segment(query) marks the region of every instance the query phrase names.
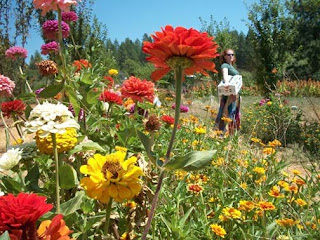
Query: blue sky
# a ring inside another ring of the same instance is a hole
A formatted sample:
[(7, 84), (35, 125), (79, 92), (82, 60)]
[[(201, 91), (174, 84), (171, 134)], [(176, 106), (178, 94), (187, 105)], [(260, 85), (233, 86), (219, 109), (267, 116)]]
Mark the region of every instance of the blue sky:
[[(200, 30), (201, 24), (199, 17), (210, 23), (210, 15), (218, 22), (222, 21), (225, 17), (229, 22), (231, 28), (240, 31), (247, 32), (247, 28), (246, 24), (247, 18), (247, 10), (246, 5), (249, 6), (258, 0), (167, 0), (96, 0), (93, 8), (93, 12), (98, 18), (102, 22), (107, 26), (109, 39), (113, 40), (117, 39), (120, 43), (127, 37), (133, 40), (137, 39), (141, 39), (144, 33), (150, 34), (160, 30), (164, 25), (181, 26), (188, 28), (194, 28)], [(26, 47), (30, 55), (39, 50), (43, 42), (36, 30), (32, 31)]]

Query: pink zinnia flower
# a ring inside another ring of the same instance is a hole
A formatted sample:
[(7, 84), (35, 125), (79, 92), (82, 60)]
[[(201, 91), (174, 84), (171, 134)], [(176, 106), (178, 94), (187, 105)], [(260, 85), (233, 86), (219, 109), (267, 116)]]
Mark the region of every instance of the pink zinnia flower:
[[(180, 111), (181, 113), (185, 113), (189, 112), (189, 107), (185, 105), (181, 105), (180, 107)], [(175, 102), (172, 106), (172, 109), (175, 109)]]
[[(50, 40), (54, 40), (58, 39), (58, 21), (56, 20), (49, 20), (45, 22), (44, 22), (43, 26), (42, 24), (43, 33), (46, 39)], [(62, 36), (63, 38), (67, 38), (69, 35), (70, 29), (68, 24), (62, 21), (61, 23), (62, 31)]]
[(41, 47), (41, 54), (46, 55), (50, 53), (57, 53), (59, 52), (59, 48), (60, 48), (58, 43), (54, 41), (50, 42), (46, 44), (43, 44)]
[(63, 12), (62, 15), (62, 21), (69, 22), (74, 22), (78, 20), (78, 16), (75, 12), (71, 11), (69, 12)]
[(70, 6), (75, 5), (77, 5), (77, 0), (33, 0), (34, 5), (36, 9), (41, 9), (42, 11), (42, 16), (46, 16), (44, 15), (49, 11), (54, 10), (58, 10), (58, 6), (62, 11), (67, 12), (70, 10)]
[(17, 46), (13, 46), (6, 50), (5, 55), (6, 57), (10, 59), (15, 60), (20, 57), (22, 58), (26, 58), (28, 53), (26, 49), (22, 47)]
[(13, 90), (15, 87), (15, 83), (9, 78), (2, 75), (0, 75), (0, 97), (8, 97), (12, 95)]

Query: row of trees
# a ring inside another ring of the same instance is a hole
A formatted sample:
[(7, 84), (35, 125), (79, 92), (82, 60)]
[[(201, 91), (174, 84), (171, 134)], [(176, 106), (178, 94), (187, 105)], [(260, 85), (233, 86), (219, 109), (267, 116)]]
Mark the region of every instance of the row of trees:
[[(298, 79), (305, 79), (312, 78), (320, 81), (320, 11), (320, 0), (261, 0), (249, 7), (247, 24), (249, 28), (247, 33), (240, 32), (230, 27), (227, 18), (217, 23), (212, 16), (208, 22), (200, 18), (203, 30), (214, 36), (221, 49), (232, 48), (237, 52), (237, 67), (255, 74), (255, 78), (261, 86), (267, 86), (272, 88), (277, 80), (287, 77)], [(71, 25), (71, 32), (72, 38), (67, 39), (70, 61), (81, 58), (85, 58), (92, 62), (99, 63), (109, 68), (116, 68), (120, 70), (123, 76), (135, 75), (144, 78), (148, 78), (153, 67), (145, 61), (145, 56), (141, 50), (143, 41), (151, 41), (151, 37), (147, 34), (142, 35), (142, 39), (132, 40), (128, 38), (120, 43), (116, 40), (112, 42), (108, 37), (107, 26), (100, 22), (92, 13), (93, 0), (82, 0), (75, 10), (79, 16), (79, 20)], [(0, 0), (1, 11), (0, 18), (0, 55), (3, 59), (4, 51), (11, 45), (16, 44), (19, 39), (23, 47), (27, 40), (27, 34), (32, 26), (32, 18), (41, 23), (48, 19), (52, 19), (56, 17), (49, 12), (44, 18), (32, 8), (32, 0), (20, 0), (12, 1)], [(10, 75), (13, 65), (5, 61), (0, 61), (0, 73)], [(34, 63), (42, 57), (36, 52), (29, 63), (30, 74), (34, 74)], [(9, 31), (13, 23), (15, 27), (15, 33)], [(14, 15), (14, 23), (9, 22)], [(15, 15), (9, 14), (15, 11)]]

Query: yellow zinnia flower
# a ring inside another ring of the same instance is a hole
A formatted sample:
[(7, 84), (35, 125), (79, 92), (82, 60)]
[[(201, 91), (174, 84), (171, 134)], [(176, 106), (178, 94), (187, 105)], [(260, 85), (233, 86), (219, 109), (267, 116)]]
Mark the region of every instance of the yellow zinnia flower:
[(283, 218), (285, 219), (280, 219), (276, 220), (276, 223), (281, 226), (284, 227), (290, 227), (295, 225), (300, 222), (298, 221), (296, 221), (292, 219), (288, 218)]
[(223, 239), (226, 234), (226, 232), (224, 228), (217, 224), (213, 224), (211, 225), (210, 226), (210, 227), (212, 231), (213, 232), (218, 236), (222, 237)]
[[(67, 128), (65, 133), (61, 134), (57, 133), (56, 136), (56, 140), (58, 152), (59, 153), (73, 149), (77, 143), (77, 133), (75, 128)], [(45, 137), (41, 137), (44, 131), (40, 130), (36, 132), (35, 140), (36, 138), (36, 144), (40, 152), (47, 154), (53, 154), (53, 145), (52, 141), (51, 134), (50, 134)]]
[(108, 203), (112, 197), (117, 202), (122, 202), (125, 200), (130, 200), (140, 192), (141, 188), (141, 181), (139, 178), (143, 173), (141, 168), (135, 165), (137, 158), (133, 156), (126, 160), (125, 159), (126, 153), (122, 151), (118, 151), (104, 156), (100, 154), (96, 154), (91, 158), (88, 161), (87, 165), (81, 165), (80, 172), (90, 176), (82, 178), (80, 184), (85, 189), (88, 196), (98, 200), (103, 203)]
[(206, 134), (206, 129), (203, 127), (198, 127), (200, 128), (196, 127), (195, 126), (195, 130), (194, 130), (196, 134), (200, 134), (198, 135), (202, 134)]
[(118, 75), (118, 70), (114, 69), (110, 69), (108, 72), (110, 76), (113, 76)]

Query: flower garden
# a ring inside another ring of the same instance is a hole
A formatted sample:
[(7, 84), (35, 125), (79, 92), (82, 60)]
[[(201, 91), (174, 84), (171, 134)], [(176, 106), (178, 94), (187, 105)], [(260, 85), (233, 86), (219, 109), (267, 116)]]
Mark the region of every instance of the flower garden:
[[(55, 58), (42, 61), (37, 64), (40, 74), (53, 80), (51, 84), (36, 90), (25, 80), (27, 92), (19, 96), (13, 94), (16, 85), (15, 81), (4, 75), (0, 75), (1, 120), (4, 125), (3, 141), (6, 151), (0, 156), (0, 240), (139, 239), (320, 239), (320, 212), (319, 197), (320, 171), (318, 166), (320, 154), (320, 119), (307, 121), (300, 110), (290, 106), (287, 100), (289, 93), (298, 96), (303, 95), (302, 89), (319, 97), (319, 82), (303, 81), (298, 89), (290, 83), (279, 83), (270, 96), (243, 108), (241, 130), (233, 135), (216, 130), (214, 122), (217, 108), (211, 105), (196, 106), (182, 87), (186, 77), (196, 73), (209, 78), (209, 72), (218, 72), (213, 61), (218, 55), (216, 42), (207, 33), (181, 27), (166, 26), (152, 34), (152, 42), (143, 42), (143, 51), (155, 68), (148, 80), (133, 76), (123, 80), (116, 69), (107, 69), (101, 64), (84, 59), (72, 60), (62, 39), (69, 37), (69, 26), (67, 22), (77, 21), (77, 17), (69, 8), (78, 1), (46, 1), (34, 0), (34, 7), (41, 10), (43, 14), (50, 10), (56, 11), (57, 20), (48, 20), (42, 25), (43, 33), (50, 42), (40, 47), (43, 54), (54, 54)], [(283, 152), (291, 143), (306, 151), (309, 161), (296, 168)], [(192, 98), (200, 99), (215, 95), (216, 84), (208, 83), (192, 88)], [(28, 53), (23, 47), (15, 46), (6, 50), (6, 57), (13, 61), (26, 58)], [(174, 91), (158, 87), (157, 82), (170, 72), (174, 77)], [(25, 77), (22, 65), (20, 69), (21, 76)], [(199, 107), (203, 114), (194, 114)], [(250, 93), (256, 89), (244, 89)], [(231, 119), (225, 118), (227, 124)]]

